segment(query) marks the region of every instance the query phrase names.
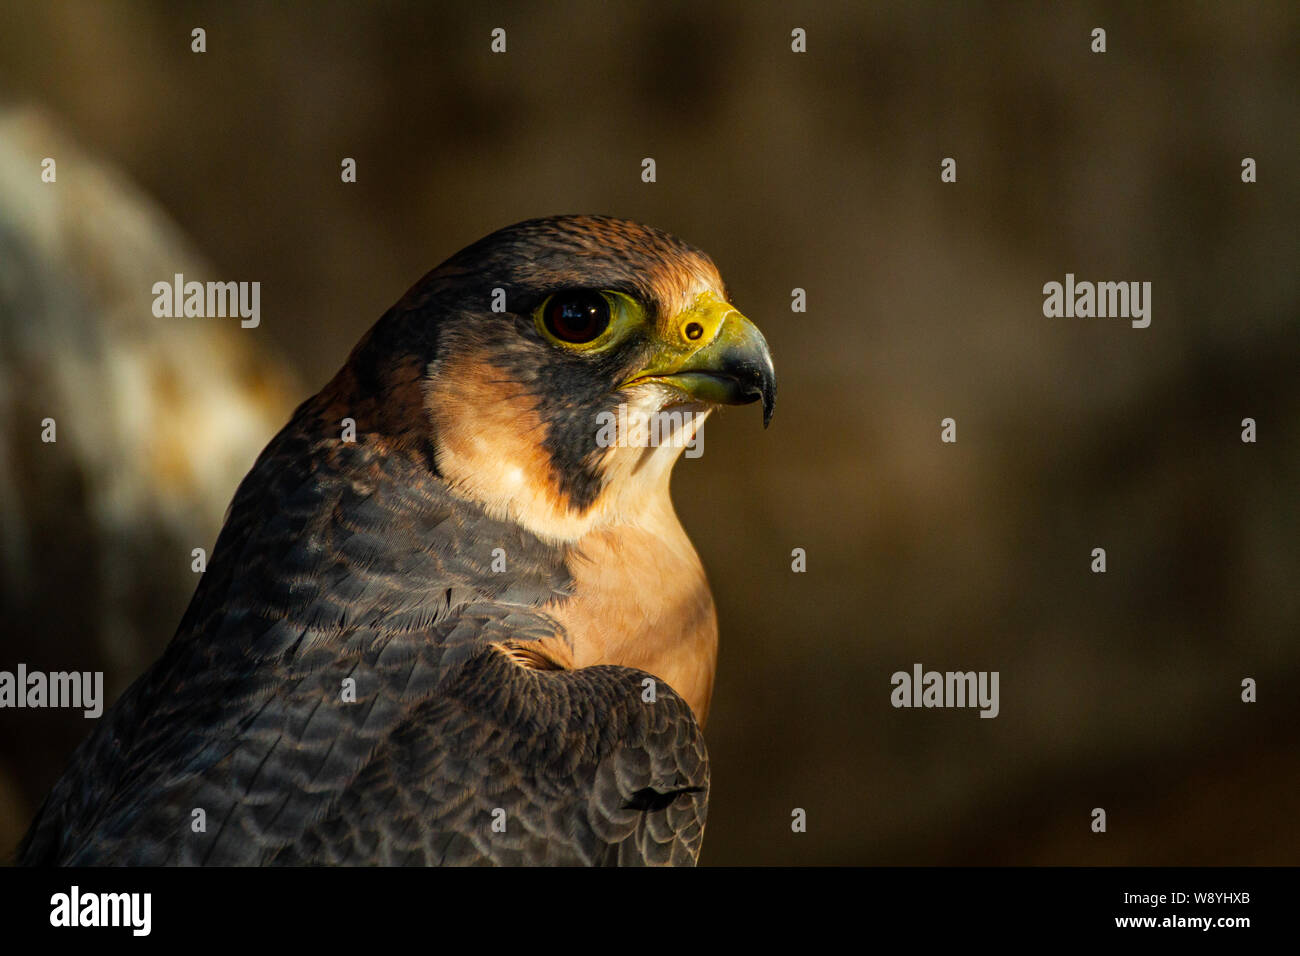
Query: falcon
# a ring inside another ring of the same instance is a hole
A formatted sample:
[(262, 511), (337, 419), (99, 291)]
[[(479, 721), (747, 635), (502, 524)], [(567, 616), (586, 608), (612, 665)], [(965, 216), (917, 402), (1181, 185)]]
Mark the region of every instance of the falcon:
[[(716, 612), (703, 568), (669, 500), (669, 472), (706, 414), (718, 405), (761, 402), (766, 425), (777, 394), (770, 350), (758, 329), (731, 305), (717, 268), (704, 253), (657, 229), (613, 217), (569, 216), (526, 221), (498, 231), (459, 252), (421, 280), (369, 330), (335, 377), (271, 440), (239, 487), (200, 584), (166, 652), (99, 721), (41, 808), (18, 853), (27, 864), (523, 864), (694, 864), (701, 849), (710, 767), (701, 730), (709, 709), (717, 650)], [(658, 415), (671, 422), (659, 442), (609, 441), (607, 422), (643, 426)]]

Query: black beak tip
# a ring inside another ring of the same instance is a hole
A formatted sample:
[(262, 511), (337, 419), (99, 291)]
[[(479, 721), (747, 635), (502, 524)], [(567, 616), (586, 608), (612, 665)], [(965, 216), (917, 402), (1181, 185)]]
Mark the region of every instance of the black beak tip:
[(759, 371), (759, 391), (763, 408), (763, 423), (765, 430), (770, 423), (774, 413), (777, 394), (777, 382), (775, 370), (770, 353), (765, 351), (764, 360)]
[(743, 381), (740, 385), (743, 404), (761, 402), (763, 411), (763, 427), (767, 428), (773, 416), (776, 400), (776, 380), (770, 359), (762, 363), (747, 366), (744, 371)]

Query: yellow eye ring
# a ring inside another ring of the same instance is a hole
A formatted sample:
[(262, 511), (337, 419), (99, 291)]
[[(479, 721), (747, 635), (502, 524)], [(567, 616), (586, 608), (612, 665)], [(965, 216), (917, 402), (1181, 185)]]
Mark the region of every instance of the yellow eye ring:
[(634, 318), (641, 312), (633, 299), (618, 292), (577, 289), (554, 293), (546, 298), (535, 310), (534, 319), (539, 332), (551, 343), (566, 349), (584, 351), (602, 348), (620, 337), (630, 318)]

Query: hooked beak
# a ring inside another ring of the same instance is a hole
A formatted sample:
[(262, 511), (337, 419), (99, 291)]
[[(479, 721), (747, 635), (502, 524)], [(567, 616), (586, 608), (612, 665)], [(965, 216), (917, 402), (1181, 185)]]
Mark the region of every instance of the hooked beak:
[(668, 329), (676, 341), (690, 343), (692, 331), (705, 344), (692, 350), (671, 348), (626, 383), (625, 387), (653, 382), (674, 387), (700, 401), (712, 404), (742, 405), (762, 401), (764, 427), (771, 421), (776, 397), (776, 376), (770, 350), (761, 332), (753, 323), (727, 303), (707, 293), (697, 301), (695, 307), (673, 318)]

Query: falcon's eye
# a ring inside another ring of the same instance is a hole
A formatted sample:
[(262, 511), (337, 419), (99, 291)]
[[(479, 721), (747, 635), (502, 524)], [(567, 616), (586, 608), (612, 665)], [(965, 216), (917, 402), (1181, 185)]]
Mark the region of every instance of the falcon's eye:
[(601, 337), (610, 326), (611, 320), (610, 302), (604, 294), (592, 290), (556, 293), (544, 303), (540, 312), (541, 324), (545, 333), (559, 342), (570, 345), (586, 345)]
[(573, 344), (584, 344), (592, 341), (602, 334), (609, 325), (610, 316), (609, 303), (598, 292), (580, 291), (559, 294), (551, 298), (544, 309), (544, 320), (547, 330), (560, 341)]
[(647, 323), (645, 309), (638, 301), (621, 292), (610, 290), (575, 289), (555, 293), (544, 300), (533, 312), (534, 322), (541, 335), (551, 344), (573, 352), (598, 353), (614, 347)]

